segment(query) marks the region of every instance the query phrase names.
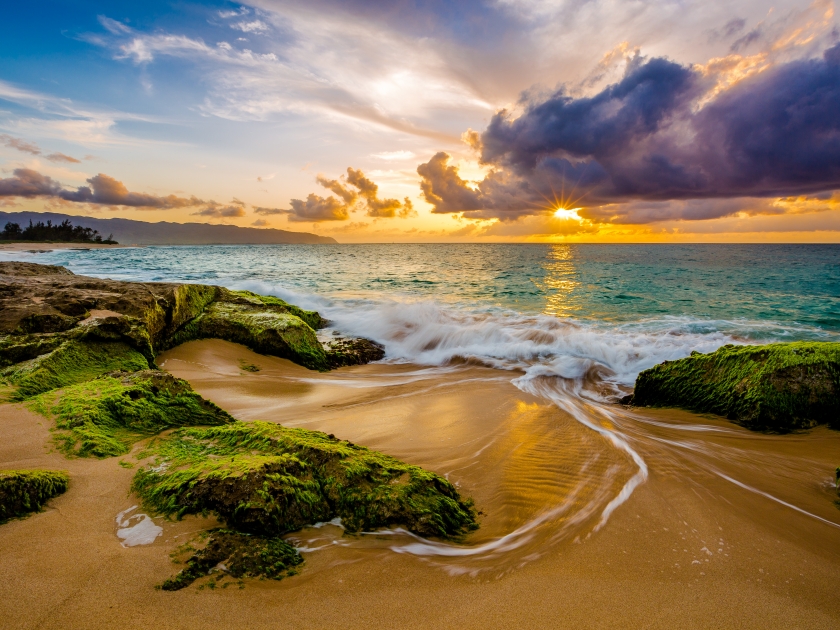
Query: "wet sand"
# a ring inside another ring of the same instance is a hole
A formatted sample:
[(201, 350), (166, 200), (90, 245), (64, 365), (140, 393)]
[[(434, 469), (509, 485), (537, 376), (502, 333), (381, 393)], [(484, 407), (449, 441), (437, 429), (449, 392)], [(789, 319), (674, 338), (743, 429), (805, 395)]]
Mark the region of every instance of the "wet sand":
[[(312, 527), (289, 536), (307, 550), (302, 574), (280, 582), (248, 580), (245, 588), (159, 592), (153, 587), (178, 570), (167, 554), (209, 522), (189, 518), (177, 523), (156, 519), (164, 533), (150, 545), (123, 548), (116, 534), (115, 516), (137, 503), (126, 493), (134, 471), (118, 464), (129, 457), (97, 461), (68, 459), (48, 449), (48, 421), (18, 405), (0, 405), (0, 464), (4, 468), (50, 467), (70, 471), (71, 488), (43, 513), (0, 527), (0, 556), (3, 568), (0, 626), (11, 628), (319, 628), (331, 627), (460, 628), (542, 627), (620, 628), (835, 628), (840, 626), (840, 512), (833, 503), (832, 471), (840, 462), (840, 433), (819, 429), (801, 435), (767, 436), (748, 432), (722, 420), (676, 411), (640, 412), (583, 403), (564, 411), (544, 397), (525, 393), (511, 383), (514, 373), (467, 365), (436, 368), (401, 365), (369, 365), (321, 374), (219, 340), (188, 343), (159, 357), (160, 364), (242, 420), (260, 419), (329, 432), (446, 474), (483, 512), (480, 529), (459, 545), (430, 543), (399, 533), (344, 537), (337, 526)], [(641, 482), (623, 503), (616, 500), (634, 479)], [(640, 457), (648, 471), (644, 480), (630, 451)], [(619, 449), (609, 436), (618, 434), (631, 451)], [(240, 369), (244, 363), (261, 367), (255, 374)], [(583, 410), (590, 428), (573, 417)]]

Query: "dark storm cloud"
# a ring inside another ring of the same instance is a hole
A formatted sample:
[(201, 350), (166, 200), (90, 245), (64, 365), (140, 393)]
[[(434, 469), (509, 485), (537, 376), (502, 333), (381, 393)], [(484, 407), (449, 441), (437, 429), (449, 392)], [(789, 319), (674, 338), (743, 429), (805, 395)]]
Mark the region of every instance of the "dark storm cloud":
[(738, 83), (705, 102), (714, 81), (699, 70), (657, 58), (632, 64), (622, 80), (591, 97), (573, 98), (561, 91), (539, 101), (522, 103), (524, 112), (516, 118), (506, 111), (497, 112), (480, 138), (481, 161), (495, 170), (481, 182), (470, 187), (440, 153), (418, 168), (424, 195), (436, 212), (466, 212), (467, 216), (509, 218), (536, 213), (555, 197), (573, 197), (576, 205), (594, 206), (638, 200), (658, 201), (736, 197), (763, 197), (806, 194), (840, 188), (840, 43), (824, 52), (823, 58), (796, 61), (778, 65)]
[(173, 195), (161, 196), (130, 192), (123, 183), (105, 174), (99, 174), (86, 180), (90, 186), (83, 186), (76, 189), (66, 189), (57, 181), (34, 170), (22, 168), (13, 170), (13, 176), (8, 178), (0, 178), (0, 197), (52, 198), (66, 201), (104, 205), (117, 205), (141, 208), (164, 209), (187, 207), (208, 203), (194, 197), (184, 198)]

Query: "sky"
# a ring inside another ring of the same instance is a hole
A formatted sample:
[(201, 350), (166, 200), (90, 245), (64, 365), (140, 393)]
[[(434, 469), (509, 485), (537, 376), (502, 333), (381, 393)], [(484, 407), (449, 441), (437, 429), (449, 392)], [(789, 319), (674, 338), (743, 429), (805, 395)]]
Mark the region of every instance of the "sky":
[(69, 1), (10, 4), (0, 22), (0, 208), (155, 221), (204, 222), (315, 232), (343, 242), (840, 242), (840, 26), (834, 1), (698, 0), (490, 0), (365, 2), (360, 0), (260, 0), (248, 3)]

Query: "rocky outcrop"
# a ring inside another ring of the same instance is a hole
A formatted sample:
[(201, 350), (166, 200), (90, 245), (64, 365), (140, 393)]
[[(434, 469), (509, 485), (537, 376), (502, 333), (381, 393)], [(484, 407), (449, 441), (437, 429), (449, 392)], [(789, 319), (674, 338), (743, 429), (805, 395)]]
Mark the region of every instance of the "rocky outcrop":
[[(36, 358), (53, 351), (71, 340), (121, 342), (143, 355), (152, 367), (156, 353), (187, 341), (204, 338), (219, 338), (243, 344), (260, 353), (286, 358), (312, 369), (320, 370), (377, 360), (383, 356), (381, 349), (366, 340), (350, 340), (351, 347), (324, 348), (314, 332), (326, 323), (317, 312), (305, 310), (274, 297), (258, 295), (248, 291), (233, 291), (212, 285), (126, 282), (77, 276), (62, 267), (15, 262), (0, 262), (0, 368)], [(103, 368), (102, 373), (122, 367)]]
[(462, 500), (452, 484), (437, 474), (319, 432), (288, 428), (264, 422), (238, 423), (206, 429), (182, 429), (153, 443), (146, 454), (153, 457), (151, 463), (137, 473), (132, 487), (149, 509), (171, 515), (213, 512), (231, 528), (256, 535), (277, 536), (316, 522), (340, 518), (344, 527), (353, 532), (397, 525), (424, 536), (457, 537), (476, 528), (476, 513), (471, 502)]
[(752, 430), (787, 432), (823, 424), (840, 430), (840, 343), (816, 342), (797, 342), (754, 346), (727, 345), (710, 354), (693, 353), (685, 359), (665, 362), (639, 374), (633, 395), (626, 401), (638, 406), (665, 407), (679, 407), (694, 411), (718, 414)]
[[(193, 391), (188, 383), (155, 368), (156, 353), (192, 339), (218, 338), (240, 343), (260, 353), (287, 358), (311, 369), (324, 370), (381, 359), (384, 349), (370, 341), (335, 338), (322, 345), (314, 331), (325, 324), (319, 315), (272, 297), (204, 285), (123, 282), (76, 276), (63, 268), (21, 263), (0, 263), (0, 379), (5, 385), (1, 392), (54, 420), (54, 441), (67, 456), (104, 458), (127, 454), (135, 442), (175, 428), (169, 436), (153, 438), (139, 458), (151, 457), (153, 462), (137, 471), (131, 488), (151, 510), (168, 515), (215, 513), (231, 529), (208, 532), (190, 550), (195, 552), (178, 575), (160, 585), (165, 590), (180, 589), (222, 565), (232, 578), (255, 576), (277, 579), (294, 573), (303, 558), (279, 536), (310, 524), (339, 517), (350, 532), (400, 525), (419, 535), (456, 538), (477, 527), (473, 503), (462, 499), (452, 484), (436, 474), (321, 433), (257, 422), (241, 423)], [(0, 474), (1, 517), (40, 507), (47, 498), (66, 488), (66, 475), (44, 472)]]
[(73, 456), (102, 458), (126, 454), (135, 441), (174, 427), (219, 425), (234, 422), (234, 418), (211, 402), (194, 392), (187, 382), (162, 371), (146, 369), (132, 372), (116, 372), (41, 395), (32, 402), (33, 406), (56, 422), (54, 440), (65, 454)]
[(26, 470), (24, 471), (0, 471), (0, 523), (6, 523), (9, 519), (22, 517), (34, 512), (40, 511), (49, 499), (63, 493), (67, 490), (69, 479), (67, 474), (60, 471), (38, 470)]

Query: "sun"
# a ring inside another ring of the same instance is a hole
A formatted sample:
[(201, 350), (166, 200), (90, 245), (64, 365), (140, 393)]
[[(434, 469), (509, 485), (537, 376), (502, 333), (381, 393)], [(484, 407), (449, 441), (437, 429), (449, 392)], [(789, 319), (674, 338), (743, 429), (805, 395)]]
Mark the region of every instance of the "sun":
[(578, 211), (582, 208), (573, 208), (569, 209), (560, 207), (555, 210), (553, 214), (554, 218), (569, 220), (582, 221), (582, 218), (578, 215)]

